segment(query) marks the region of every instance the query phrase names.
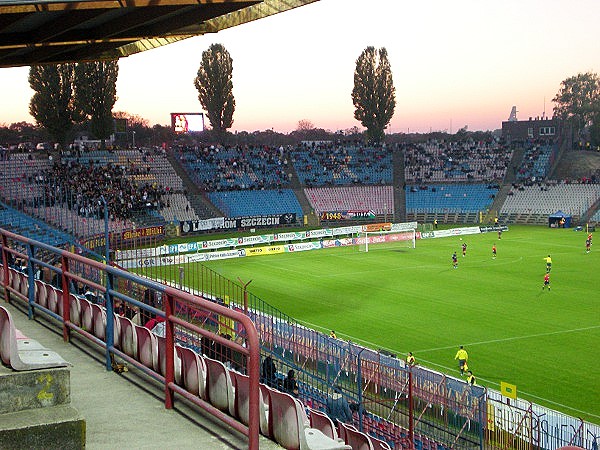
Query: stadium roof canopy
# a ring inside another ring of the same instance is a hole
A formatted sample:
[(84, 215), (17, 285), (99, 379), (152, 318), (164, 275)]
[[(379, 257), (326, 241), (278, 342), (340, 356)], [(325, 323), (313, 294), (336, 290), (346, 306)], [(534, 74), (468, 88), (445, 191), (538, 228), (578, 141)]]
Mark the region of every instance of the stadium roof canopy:
[(206, 33), (212, 33), (318, 1), (314, 0), (63, 0), (0, 0), (0, 67), (9, 67), (68, 62), (116, 59)]

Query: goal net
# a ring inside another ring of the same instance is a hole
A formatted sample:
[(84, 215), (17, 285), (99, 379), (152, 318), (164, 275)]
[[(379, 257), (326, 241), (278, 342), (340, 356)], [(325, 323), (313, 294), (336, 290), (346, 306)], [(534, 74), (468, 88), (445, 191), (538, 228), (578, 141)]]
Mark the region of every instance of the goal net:
[(358, 237), (359, 251), (368, 252), (376, 249), (405, 248), (416, 248), (416, 229), (410, 229), (412, 230), (396, 231), (362, 231)]

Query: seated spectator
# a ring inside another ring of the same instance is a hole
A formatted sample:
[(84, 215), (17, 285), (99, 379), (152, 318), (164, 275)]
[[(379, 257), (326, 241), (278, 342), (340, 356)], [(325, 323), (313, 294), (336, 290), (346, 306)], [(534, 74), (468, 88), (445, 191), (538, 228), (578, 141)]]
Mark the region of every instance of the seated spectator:
[(276, 376), (277, 370), (275, 364), (272, 359), (271, 356), (267, 356), (264, 360), (262, 365), (261, 382), (270, 387), (276, 387)]
[(352, 413), (348, 402), (344, 396), (343, 398), (342, 392), (339, 386), (334, 386), (332, 393), (327, 399), (326, 404), (326, 411), (329, 416), (334, 422), (351, 423), (352, 421)]
[(294, 370), (290, 369), (287, 376), (284, 381), (283, 385), (284, 391), (293, 396), (297, 398), (299, 395), (299, 390), (297, 382), (295, 378), (295, 374)]

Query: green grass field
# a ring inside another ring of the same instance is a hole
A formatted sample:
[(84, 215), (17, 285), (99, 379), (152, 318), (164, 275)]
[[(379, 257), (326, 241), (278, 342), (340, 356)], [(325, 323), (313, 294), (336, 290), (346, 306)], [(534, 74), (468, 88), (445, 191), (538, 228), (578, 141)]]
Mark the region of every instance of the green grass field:
[[(571, 230), (539, 227), (511, 226), (499, 241), (496, 233), (466, 236), (462, 242), (456, 237), (417, 241), (417, 249), (412, 249), (403, 244), (372, 246), (367, 254), (351, 247), (210, 262), (208, 266), (231, 279), (252, 280), (251, 292), (302, 323), (319, 330), (335, 329), (338, 337), (361, 343), (371, 348), (386, 348), (402, 356), (412, 350), (419, 364), (454, 375), (458, 375), (455, 353), (460, 344), (469, 351), (469, 364), (480, 384), (498, 389), (500, 380), (516, 384), (520, 397), (595, 423), (600, 423), (600, 275), (600, 242), (590, 254), (585, 253), (585, 233)], [(544, 257), (552, 255), (551, 291), (542, 291), (545, 264)], [(452, 269), (451, 255), (454, 250), (458, 256), (458, 269)], [(463, 241), (468, 244), (467, 256), (463, 258), (460, 247)], [(499, 255), (493, 260), (491, 248), (495, 242)]]

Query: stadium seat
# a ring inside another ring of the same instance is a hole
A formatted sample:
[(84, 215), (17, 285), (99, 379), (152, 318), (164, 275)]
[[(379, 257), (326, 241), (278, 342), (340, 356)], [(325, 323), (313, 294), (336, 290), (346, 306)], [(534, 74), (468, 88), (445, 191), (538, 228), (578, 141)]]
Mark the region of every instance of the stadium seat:
[(92, 305), (90, 301), (83, 297), (79, 297), (80, 310), (81, 324), (81, 328), (86, 331), (93, 334), (93, 324)]
[(346, 444), (350, 445), (353, 450), (374, 450), (373, 445), (371, 439), (368, 435), (357, 430), (354, 426), (343, 423), (339, 423), (340, 434), (346, 443)]
[[(47, 300), (48, 309), (54, 313), (58, 313), (59, 309), (58, 308), (58, 292), (53, 286), (49, 285), (47, 287)], [(59, 292), (62, 294), (62, 291)]]
[(317, 429), (330, 438), (334, 440), (344, 442), (343, 439), (339, 438), (336, 427), (330, 417), (323, 412), (315, 409), (309, 408), (309, 418), (311, 427)]
[(390, 445), (386, 442), (376, 438), (372, 436), (370, 436), (371, 441), (374, 450), (391, 450), (391, 449)]
[[(161, 336), (156, 336), (158, 344), (158, 366), (159, 372), (162, 376), (166, 376), (166, 339)], [(174, 357), (174, 378), (175, 383), (181, 386), (181, 361), (175, 348)]]
[(190, 348), (181, 346), (176, 346), (176, 351), (181, 361), (181, 381), (184, 388), (189, 392), (205, 400), (206, 400), (206, 365), (203, 357)]
[(0, 306), (0, 358), (4, 364), (17, 371), (23, 371), (50, 368), (63, 367), (71, 365), (56, 353), (45, 348), (36, 341), (28, 338), (18, 331), (15, 327), (10, 314), (6, 308)]
[(16, 270), (11, 268), (9, 271), (10, 286), (15, 290), (19, 292), (20, 292), (21, 276), (24, 275), (20, 272)]
[[(106, 340), (106, 312), (105, 308), (97, 304), (91, 304), (92, 313), (93, 331), (94, 336), (104, 341)], [(116, 341), (118, 334), (116, 328), (115, 329), (114, 335)], [(115, 318), (114, 323), (118, 323)]]
[[(117, 319), (120, 325), (119, 341), (118, 345), (121, 351), (132, 358), (137, 359), (138, 346), (137, 343), (137, 335), (135, 331), (135, 326), (133, 322), (128, 318), (124, 316), (117, 316)], [(115, 341), (115, 346), (117, 345)]]
[[(249, 425), (249, 377), (236, 371), (229, 371), (234, 387), (234, 407), (233, 416), (245, 425)], [(266, 417), (263, 417), (263, 412), (261, 412), (261, 431), (266, 423)], [(262, 394), (262, 390), (259, 389), (259, 400), (260, 404), (264, 403)], [(264, 411), (263, 407), (259, 408)]]
[(269, 425), (270, 394), (270, 388), (265, 385), (261, 383), (259, 386), (260, 390), (260, 402), (259, 406), (260, 410), (260, 426), (261, 434), (271, 439), (272, 437), (271, 431)]
[(46, 308), (48, 303), (47, 302), (47, 293), (46, 286), (47, 286), (43, 281), (39, 280), (35, 280), (35, 296), (34, 298), (35, 302), (41, 306)]
[(286, 449), (305, 450), (331, 450), (338, 449), (351, 450), (352, 447), (330, 438), (317, 429), (311, 428), (303, 406), (298, 400), (288, 394), (269, 388), (270, 399), (269, 418), (269, 427), (272, 432), (273, 439), (280, 445)]
[(158, 357), (158, 342), (156, 336), (147, 328), (138, 325), (134, 325), (135, 335), (136, 333), (137, 353), (137, 360), (145, 366), (158, 372), (159, 368)]
[(208, 401), (214, 406), (222, 411), (229, 412), (234, 411), (234, 398), (233, 385), (228, 370), (222, 362), (209, 358), (204, 358), (207, 370), (206, 375), (206, 396)]
[(78, 326), (81, 326), (81, 316), (80, 299), (73, 294), (69, 294), (69, 302), (70, 322)]
[(27, 275), (25, 273), (21, 272), (17, 272), (18, 285), (16, 287), (17, 290), (23, 295), (27, 297), (28, 293), (29, 283), (29, 279)]

